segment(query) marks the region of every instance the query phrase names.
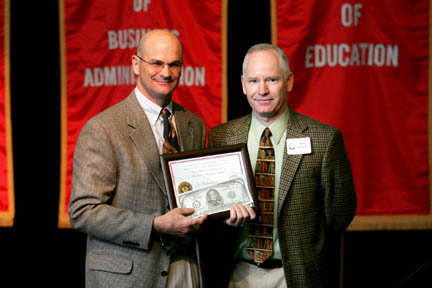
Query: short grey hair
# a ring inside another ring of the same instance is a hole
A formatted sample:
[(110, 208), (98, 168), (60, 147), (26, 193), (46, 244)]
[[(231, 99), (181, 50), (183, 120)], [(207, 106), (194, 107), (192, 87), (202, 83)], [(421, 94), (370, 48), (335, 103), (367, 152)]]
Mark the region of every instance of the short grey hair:
[(251, 54), (258, 51), (274, 50), (277, 54), (279, 58), (280, 66), (284, 74), (286, 80), (287, 79), (288, 79), (290, 72), (290, 70), (288, 58), (283, 50), (276, 46), (271, 44), (266, 43), (262, 43), (260, 44), (256, 44), (249, 48), (244, 58), (243, 62), (242, 71), (242, 72), (244, 76), (247, 67), (248, 57)]

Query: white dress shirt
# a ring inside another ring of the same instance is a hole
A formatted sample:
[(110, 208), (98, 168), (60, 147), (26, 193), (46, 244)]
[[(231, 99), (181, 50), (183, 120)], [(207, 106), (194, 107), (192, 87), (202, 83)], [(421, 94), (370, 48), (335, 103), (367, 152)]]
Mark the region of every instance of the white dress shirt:
[(165, 107), (161, 107), (149, 99), (141, 93), (137, 87), (135, 89), (135, 94), (140, 105), (144, 111), (148, 119), (154, 135), (160, 153), (162, 154), (163, 138), (163, 119), (160, 114), (161, 110), (165, 108), (171, 113), (170, 120), (171, 118), (174, 125), (177, 131), (175, 123), (175, 119), (173, 114), (172, 105), (172, 101)]

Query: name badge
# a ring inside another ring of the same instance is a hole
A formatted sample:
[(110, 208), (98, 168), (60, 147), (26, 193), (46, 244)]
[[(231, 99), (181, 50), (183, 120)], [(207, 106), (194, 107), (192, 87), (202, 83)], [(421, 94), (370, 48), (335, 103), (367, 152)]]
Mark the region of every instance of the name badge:
[(288, 155), (294, 155), (311, 154), (311, 144), (310, 137), (307, 137), (303, 138), (295, 138), (287, 139), (286, 141), (287, 151)]

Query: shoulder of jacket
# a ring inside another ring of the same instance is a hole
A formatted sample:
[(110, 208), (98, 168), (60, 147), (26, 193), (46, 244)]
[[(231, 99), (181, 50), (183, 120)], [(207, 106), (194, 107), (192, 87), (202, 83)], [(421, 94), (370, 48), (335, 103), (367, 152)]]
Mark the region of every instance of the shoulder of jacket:
[(294, 111), (292, 111), (292, 115), (295, 117), (298, 122), (302, 122), (305, 126), (307, 126), (308, 130), (317, 131), (325, 131), (330, 133), (334, 133), (338, 131), (339, 131), (339, 129), (335, 127), (316, 119), (304, 114)]
[(194, 113), (188, 110), (176, 102), (173, 102), (173, 109), (175, 112), (176, 113), (182, 114), (189, 119), (194, 122), (204, 123), (203, 119), (201, 117)]
[(217, 133), (219, 132), (234, 131), (237, 129), (243, 129), (244, 127), (248, 127), (250, 124), (251, 118), (251, 114), (250, 114), (234, 119), (227, 122), (214, 127), (209, 131), (212, 132)]

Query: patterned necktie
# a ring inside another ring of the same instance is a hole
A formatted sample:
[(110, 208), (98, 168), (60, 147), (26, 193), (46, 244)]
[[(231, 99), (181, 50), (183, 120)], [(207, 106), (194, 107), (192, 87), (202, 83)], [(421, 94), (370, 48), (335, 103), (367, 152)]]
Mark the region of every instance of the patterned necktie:
[[(171, 113), (165, 108), (161, 110), (160, 114), (163, 120), (163, 140), (162, 153), (175, 153), (179, 151), (179, 147), (177, 139), (176, 132), (174, 125), (172, 121), (169, 117)], [(168, 234), (160, 234), (160, 238), (161, 244), (164, 249), (168, 255), (175, 253), (181, 245), (179, 238), (173, 236)]]
[(171, 113), (165, 108), (161, 110), (160, 114), (163, 120), (163, 143), (162, 152), (165, 153), (175, 153), (179, 151), (179, 145), (177, 139), (176, 131), (174, 125), (172, 121), (169, 117)]
[(256, 190), (259, 200), (261, 212), (261, 215), (249, 223), (249, 232), (247, 244), (247, 251), (252, 258), (258, 265), (263, 262), (273, 254), (273, 228), (274, 200), (275, 178), (275, 163), (274, 150), (270, 140), (271, 132), (269, 128), (265, 128), (260, 139), (255, 174)]

